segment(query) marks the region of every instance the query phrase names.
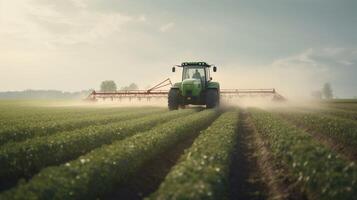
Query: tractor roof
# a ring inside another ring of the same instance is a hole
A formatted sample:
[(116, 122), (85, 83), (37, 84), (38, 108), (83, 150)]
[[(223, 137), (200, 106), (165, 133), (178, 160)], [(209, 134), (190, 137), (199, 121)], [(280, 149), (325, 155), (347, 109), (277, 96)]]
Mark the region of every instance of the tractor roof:
[(181, 65), (181, 67), (192, 66), (198, 66), (207, 67), (211, 67), (211, 65), (210, 65), (205, 62), (183, 62)]

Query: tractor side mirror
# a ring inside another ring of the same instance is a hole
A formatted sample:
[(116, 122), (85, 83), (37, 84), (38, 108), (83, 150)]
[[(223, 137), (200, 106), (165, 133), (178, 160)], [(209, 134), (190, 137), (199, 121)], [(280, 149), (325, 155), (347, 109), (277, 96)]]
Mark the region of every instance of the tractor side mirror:
[(172, 67), (172, 72), (175, 72), (175, 67)]
[(217, 67), (215, 65), (213, 68), (213, 72), (216, 72), (217, 71)]

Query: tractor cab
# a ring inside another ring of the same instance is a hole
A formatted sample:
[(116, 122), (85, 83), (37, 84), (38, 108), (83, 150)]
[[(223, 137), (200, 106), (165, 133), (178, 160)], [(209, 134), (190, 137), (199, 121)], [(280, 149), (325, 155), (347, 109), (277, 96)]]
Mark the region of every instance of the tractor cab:
[[(212, 66), (204, 62), (185, 62), (180, 65), (176, 66), (182, 68), (182, 82), (176, 83), (174, 85), (170, 90), (169, 95), (169, 108), (172, 110), (176, 109), (181, 106), (183, 107), (190, 104), (195, 105), (205, 105), (209, 108), (212, 108), (218, 105), (219, 99), (219, 83), (211, 81), (210, 73), (209, 68)], [(213, 71), (216, 72), (216, 67), (213, 65)], [(173, 66), (172, 71), (174, 72), (177, 70)]]
[[(211, 80), (209, 68), (212, 66), (204, 62), (185, 62), (180, 65), (177, 65), (177, 67), (181, 67), (183, 68), (182, 77), (182, 81), (186, 80), (187, 79), (199, 79), (205, 82), (207, 82)], [(213, 71), (216, 72), (216, 66), (213, 66)], [(173, 67), (171, 72), (175, 72), (175, 67)]]

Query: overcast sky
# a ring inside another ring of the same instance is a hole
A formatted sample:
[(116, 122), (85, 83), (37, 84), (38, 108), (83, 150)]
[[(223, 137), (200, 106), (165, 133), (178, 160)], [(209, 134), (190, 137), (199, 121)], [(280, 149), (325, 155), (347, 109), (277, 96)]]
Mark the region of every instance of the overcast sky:
[(115, 80), (119, 86), (127, 85), (134, 81), (144, 88), (171, 76), (177, 82), (179, 71), (174, 77), (170, 67), (183, 61), (207, 61), (218, 66), (218, 71), (212, 78), (221, 82), (223, 88), (268, 88), (273, 87), (285, 94), (296, 94), (309, 95), (311, 91), (321, 88), (324, 82), (330, 82), (337, 96), (342, 97), (353, 97), (357, 95), (357, 0), (274, 0), (270, 1), (260, 0), (223, 0), (219, 1), (197, 0), (160, 0), (154, 1), (108, 0), (0, 0), (0, 91), (31, 89), (54, 89), (73, 91), (98, 87), (102, 80)]

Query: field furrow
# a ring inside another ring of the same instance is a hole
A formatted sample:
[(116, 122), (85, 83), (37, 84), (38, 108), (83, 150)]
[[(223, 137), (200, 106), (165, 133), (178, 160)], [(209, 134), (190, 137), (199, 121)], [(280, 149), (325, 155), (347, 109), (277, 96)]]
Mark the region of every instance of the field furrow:
[(136, 200), (140, 200), (149, 195), (157, 190), (159, 186), (171, 169), (178, 161), (184, 153), (186, 149), (190, 148), (194, 141), (201, 132), (197, 131), (178, 141), (168, 149), (165, 151), (160, 153), (154, 157), (142, 164), (142, 165), (129, 180), (125, 181), (125, 184), (121, 183), (113, 185), (113, 190), (105, 195), (103, 199), (111, 200), (124, 199)]
[(174, 166), (156, 192), (147, 199), (223, 199), (229, 197), (228, 182), (229, 168), (233, 150), (236, 142), (237, 132), (238, 112), (234, 111), (222, 114), (209, 128), (202, 132), (192, 145), (181, 158), (178, 164)]
[(259, 139), (246, 109), (240, 109), (241, 111), (239, 117), (238, 126), (237, 143), (233, 155), (230, 168), (229, 181), (230, 195), (230, 199), (240, 199), (261, 200), (268, 199), (281, 200), (280, 196), (285, 198), (286, 192), (284, 193), (277, 189), (281, 185), (277, 186), (277, 180), (271, 175), (275, 173), (274, 166), (270, 163), (271, 157), (267, 154), (268, 152), (264, 147), (263, 142), (259, 140)]
[(165, 151), (182, 139), (200, 130), (205, 127), (216, 118), (217, 114), (214, 110), (204, 111), (177, 119), (158, 126), (151, 130), (145, 133), (136, 135), (121, 141), (114, 142), (113, 144), (104, 146), (78, 158), (78, 159), (56, 167), (50, 167), (43, 170), (37, 175), (31, 179), (28, 183), (22, 184), (0, 195), (0, 199), (27, 199), (31, 198), (48, 199), (96, 199), (112, 189), (113, 183), (124, 183), (147, 161)]
[(251, 109), (250, 112), (255, 126), (264, 139), (266, 139), (273, 154), (279, 160), (281, 160), (281, 164), (287, 167), (291, 175), (302, 188), (303, 190), (307, 191), (309, 198), (316, 199), (353, 199), (357, 194), (355, 189), (357, 182), (357, 168), (353, 162), (342, 159), (334, 152), (324, 146), (312, 138), (312, 136), (274, 115), (261, 110)]
[(357, 195), (357, 113), (354, 109), (357, 103), (326, 101), (325, 103), (297, 104), (292, 103), (245, 108), (225, 106), (218, 109), (189, 108), (171, 112), (166, 108), (145, 106), (141, 107), (118, 107), (114, 105), (86, 106), (67, 104), (62, 105), (45, 101), (43, 105), (36, 101), (0, 101), (0, 199), (121, 199), (237, 199), (258, 200), (273, 199), (277, 200), (354, 199)]
[(147, 130), (161, 123), (163, 123), (181, 116), (192, 114), (195, 110), (182, 110), (184, 111), (169, 112), (153, 114), (133, 120), (99, 126), (93, 126), (83, 129), (70, 132), (63, 132), (50, 136), (37, 138), (20, 143), (11, 144), (3, 146), (0, 150), (0, 174), (1, 182), (12, 182), (20, 177), (29, 177), (43, 168), (50, 165), (60, 164), (66, 161), (77, 158), (81, 155), (86, 153), (95, 148), (99, 147), (104, 144), (108, 144), (114, 141), (128, 137), (138, 132)]

